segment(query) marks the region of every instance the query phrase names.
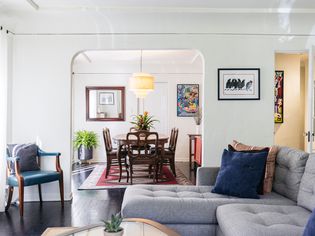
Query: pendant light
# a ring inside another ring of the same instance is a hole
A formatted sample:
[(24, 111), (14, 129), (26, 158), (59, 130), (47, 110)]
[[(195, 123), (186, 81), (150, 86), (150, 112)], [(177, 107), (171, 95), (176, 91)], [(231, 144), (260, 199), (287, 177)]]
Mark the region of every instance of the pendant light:
[(150, 74), (142, 72), (142, 64), (143, 58), (142, 51), (141, 49), (140, 64), (140, 72), (136, 73), (133, 74), (129, 81), (129, 84), (130, 90), (134, 92), (137, 98), (145, 98), (149, 92), (154, 90), (154, 76), (153, 76)]

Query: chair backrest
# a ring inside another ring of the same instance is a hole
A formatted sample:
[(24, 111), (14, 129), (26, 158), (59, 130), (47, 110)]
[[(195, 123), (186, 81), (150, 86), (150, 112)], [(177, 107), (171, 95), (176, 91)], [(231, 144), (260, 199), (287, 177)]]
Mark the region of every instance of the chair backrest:
[(130, 159), (130, 161), (137, 160), (149, 161), (153, 161), (158, 159), (158, 140), (159, 138), (158, 133), (154, 132), (142, 131), (138, 131), (136, 132), (131, 132), (127, 134), (127, 150), (128, 154), (127, 154)]
[(169, 146), (169, 150), (173, 151), (174, 153), (176, 150), (178, 136), (178, 132), (179, 132), (178, 128), (172, 128), (170, 137)]
[(113, 147), (112, 148), (112, 143), (111, 139), (110, 130), (108, 128), (104, 128), (103, 131), (103, 135), (105, 147), (105, 149), (107, 153), (112, 151)]
[(138, 131), (135, 127), (131, 127), (130, 130), (130, 132), (137, 132)]

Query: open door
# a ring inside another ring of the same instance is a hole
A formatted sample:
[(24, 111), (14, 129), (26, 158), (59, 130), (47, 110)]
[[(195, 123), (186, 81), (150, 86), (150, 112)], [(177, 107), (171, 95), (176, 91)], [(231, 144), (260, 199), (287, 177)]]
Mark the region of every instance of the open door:
[(315, 46), (311, 46), (309, 50), (309, 57), (308, 62), (309, 60), (308, 67), (308, 91), (307, 108), (307, 113), (306, 111), (307, 118), (306, 127), (305, 125), (306, 131), (305, 133), (307, 145), (307, 152), (312, 153), (315, 151), (314, 138), (314, 130), (315, 124), (314, 126), (315, 121), (314, 106), (314, 77), (314, 66), (315, 50)]

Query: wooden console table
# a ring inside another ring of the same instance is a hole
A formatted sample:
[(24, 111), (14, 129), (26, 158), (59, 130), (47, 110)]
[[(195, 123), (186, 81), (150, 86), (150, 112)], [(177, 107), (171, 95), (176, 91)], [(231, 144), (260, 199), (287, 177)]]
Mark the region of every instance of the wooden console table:
[(192, 162), (193, 164), (192, 160), (194, 157), (194, 151), (195, 151), (193, 147), (194, 147), (194, 143), (195, 137), (201, 137), (201, 134), (188, 134), (189, 138), (189, 167), (190, 171), (193, 171), (194, 170), (194, 166), (192, 166)]

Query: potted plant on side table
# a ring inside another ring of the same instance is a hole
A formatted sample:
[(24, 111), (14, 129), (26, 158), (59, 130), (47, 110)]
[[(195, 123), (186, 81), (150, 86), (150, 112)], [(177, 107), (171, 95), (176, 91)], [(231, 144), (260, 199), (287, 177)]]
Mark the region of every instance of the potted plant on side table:
[(96, 148), (98, 145), (98, 137), (96, 133), (92, 131), (82, 130), (75, 132), (74, 145), (74, 146), (78, 151), (78, 158), (80, 161), (84, 160), (89, 160), (93, 158), (93, 148)]
[(123, 219), (122, 218), (119, 213), (115, 215), (113, 215), (111, 216), (111, 220), (109, 221), (103, 221), (105, 225), (104, 234), (104, 236), (122, 236), (124, 231), (122, 227), (120, 227), (121, 224)]

